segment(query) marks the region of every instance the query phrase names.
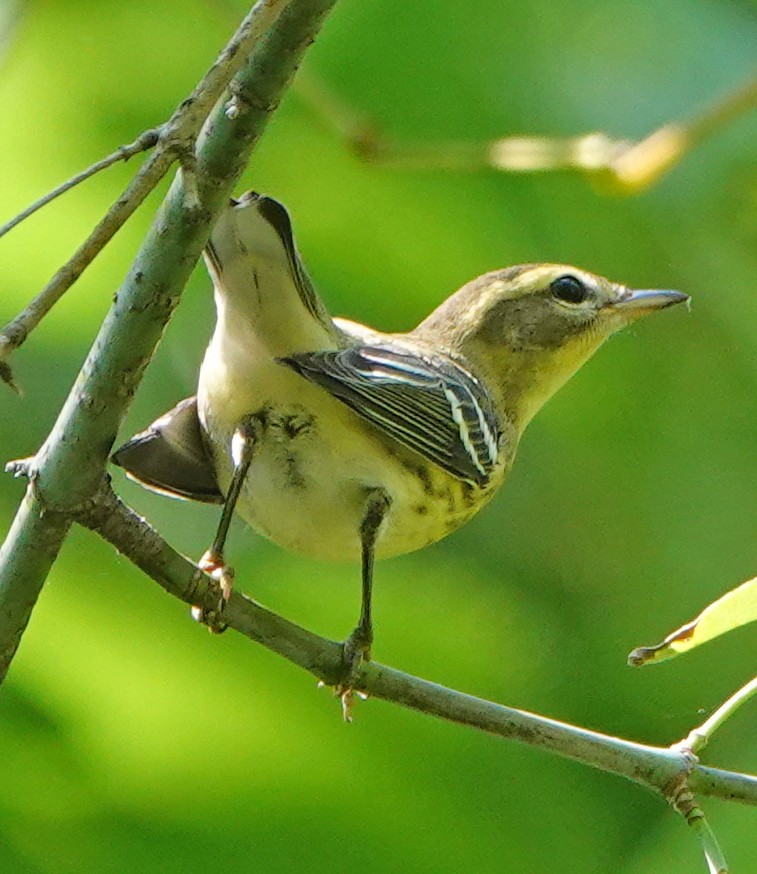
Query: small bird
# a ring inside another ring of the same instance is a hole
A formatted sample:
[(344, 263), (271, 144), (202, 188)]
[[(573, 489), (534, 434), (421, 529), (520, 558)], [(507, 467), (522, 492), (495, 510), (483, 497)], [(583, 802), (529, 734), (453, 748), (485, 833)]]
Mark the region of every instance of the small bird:
[(487, 273), (464, 285), (408, 334), (385, 334), (347, 320), (330, 318), (296, 250), (289, 214), (277, 200), (251, 192), (230, 203), (217, 224), (204, 255), (214, 286), (217, 324), (200, 370), (197, 396), (188, 398), (117, 450), (112, 459), (143, 485), (175, 496), (224, 504), (218, 535), (200, 565), (216, 575), (227, 598), (233, 581), (222, 554), (234, 507), (250, 526), (282, 547), (318, 558), (362, 560), (362, 606), (357, 626), (345, 643), (343, 692), (349, 695), (362, 660), (369, 658), (372, 641), (371, 596), (374, 559), (418, 550), (453, 532), (491, 499), (511, 469), (520, 437), (532, 417), (610, 335), (648, 313), (688, 300), (688, 295), (673, 290), (633, 290), (572, 266), (539, 263), (514, 266)]

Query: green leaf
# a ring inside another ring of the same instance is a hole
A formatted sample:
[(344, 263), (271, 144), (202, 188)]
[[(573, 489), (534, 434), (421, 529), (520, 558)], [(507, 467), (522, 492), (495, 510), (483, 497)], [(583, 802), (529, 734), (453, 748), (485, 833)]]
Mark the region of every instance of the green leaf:
[(660, 643), (653, 646), (636, 648), (628, 655), (628, 663), (633, 666), (662, 661), (688, 651), (710, 640), (736, 628), (757, 620), (757, 576), (732, 590), (708, 606), (698, 617), (671, 633)]

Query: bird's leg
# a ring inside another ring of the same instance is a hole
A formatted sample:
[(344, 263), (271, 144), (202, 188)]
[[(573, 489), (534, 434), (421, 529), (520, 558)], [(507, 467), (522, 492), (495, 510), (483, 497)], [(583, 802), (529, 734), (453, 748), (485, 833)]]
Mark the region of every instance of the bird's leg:
[[(218, 582), (220, 590), (220, 598), (217, 611), (220, 612), (233, 591), (234, 569), (224, 563), (223, 552), (234, 510), (251, 463), (257, 442), (254, 423), (249, 420), (237, 426), (232, 439), (231, 452), (234, 465), (233, 476), (225, 499), (221, 516), (216, 534), (210, 547), (204, 554), (198, 564), (201, 569), (210, 575)], [(193, 616), (217, 632), (222, 630), (214, 616), (200, 608), (195, 608)]]
[(349, 721), (354, 682), (362, 662), (370, 660), (370, 651), (373, 639), (371, 604), (375, 545), (380, 527), (390, 506), (390, 500), (385, 491), (381, 489), (374, 489), (369, 494), (360, 528), (360, 534), (362, 557), (362, 591), (361, 610), (358, 623), (344, 644), (343, 657), (345, 672), (343, 680), (336, 689), (342, 700), (345, 719)]

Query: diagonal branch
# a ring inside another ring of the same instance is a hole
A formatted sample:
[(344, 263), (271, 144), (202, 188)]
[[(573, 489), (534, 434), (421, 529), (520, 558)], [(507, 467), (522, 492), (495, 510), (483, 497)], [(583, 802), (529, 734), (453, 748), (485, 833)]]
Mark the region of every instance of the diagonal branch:
[[(428, 714), (537, 747), (629, 779), (673, 801), (684, 792), (715, 796), (757, 805), (757, 777), (701, 766), (689, 752), (632, 742), (477, 698), (373, 662), (362, 668), (356, 685), (367, 694)], [(216, 608), (218, 599), (217, 584), (190, 561), (170, 547), (149, 524), (121, 502), (105, 480), (92, 501), (78, 513), (77, 521), (103, 537), (171, 594), (188, 604)], [(304, 669), (331, 686), (343, 674), (343, 645), (320, 637), (275, 614), (235, 591), (221, 616), (225, 624)]]
[(166, 174), (176, 158), (170, 149), (154, 152), (130, 182), (125, 191), (111, 207), (70, 259), (57, 271), (49, 282), (11, 322), (0, 333), (0, 377), (16, 390), (12, 372), (7, 359), (12, 352), (24, 343), (30, 333), (72, 285)]
[[(185, 170), (194, 164), (195, 141), (208, 115), (263, 34), (291, 0), (260, 0), (242, 22), (234, 35), (192, 94), (179, 105), (172, 116), (159, 130), (157, 146), (124, 191), (65, 265), (61, 267), (37, 296), (0, 333), (0, 379), (17, 390), (7, 357), (24, 342), (30, 333), (72, 285), (163, 178), (178, 158)], [(196, 186), (185, 186), (184, 196), (189, 196), (188, 206), (198, 208)], [(0, 231), (4, 232), (24, 218), (23, 212)], [(149, 140), (154, 131), (145, 131), (132, 146), (145, 137)], [(81, 181), (91, 175), (91, 168), (74, 179)], [(57, 193), (52, 192), (44, 202), (49, 202)], [(24, 212), (31, 214), (37, 205)]]
[[(233, 40), (220, 58), (240, 69), (231, 86), (238, 110), (231, 119), (218, 104), (198, 138), (196, 184), (202, 207), (198, 210), (186, 196), (181, 174), (176, 178), (129, 273), (123, 283), (53, 429), (38, 454), (25, 466), (31, 483), (0, 553), (0, 679), (4, 678), (47, 575), (68, 532), (73, 516), (84, 508), (100, 488), (107, 455), (139, 381), (209, 235), (210, 227), (228, 198), (268, 120), (335, 0), (260, 0), (245, 20), (248, 34), (243, 49)], [(204, 102), (196, 99), (196, 94), (219, 96), (227, 77), (220, 59), (207, 75), (211, 84), (196, 89), (189, 118), (204, 117)]]

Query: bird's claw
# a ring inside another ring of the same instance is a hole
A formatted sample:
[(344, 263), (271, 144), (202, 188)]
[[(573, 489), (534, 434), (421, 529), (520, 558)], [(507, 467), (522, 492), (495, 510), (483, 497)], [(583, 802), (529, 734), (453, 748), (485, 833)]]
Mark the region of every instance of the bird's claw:
[(221, 599), (219, 602), (219, 608), (222, 608), (229, 599), (233, 591), (234, 577), (234, 572), (233, 568), (225, 563), (222, 555), (215, 553), (211, 550), (207, 550), (197, 564), (201, 570), (210, 576), (218, 583)]
[(353, 711), (355, 700), (355, 696), (361, 700), (367, 700), (368, 694), (362, 691), (349, 687), (339, 685), (334, 688), (334, 694), (340, 698), (342, 709), (343, 720), (348, 723), (353, 722)]
[(343, 658), (344, 672), (342, 680), (334, 688), (334, 694), (341, 699), (343, 717), (345, 722), (351, 722), (355, 696), (363, 700), (367, 700), (368, 694), (354, 687), (361, 669), (365, 663), (370, 661), (370, 649), (372, 641), (372, 635), (368, 634), (358, 626), (343, 645)]
[(220, 619), (220, 615), (230, 598), (233, 591), (234, 577), (234, 572), (233, 568), (225, 564), (222, 556), (208, 549), (198, 562), (199, 569), (209, 576), (218, 584), (218, 603), (212, 610), (197, 605), (192, 608), (192, 615), (195, 620), (206, 625), (212, 633), (220, 633), (227, 629), (226, 624)]

